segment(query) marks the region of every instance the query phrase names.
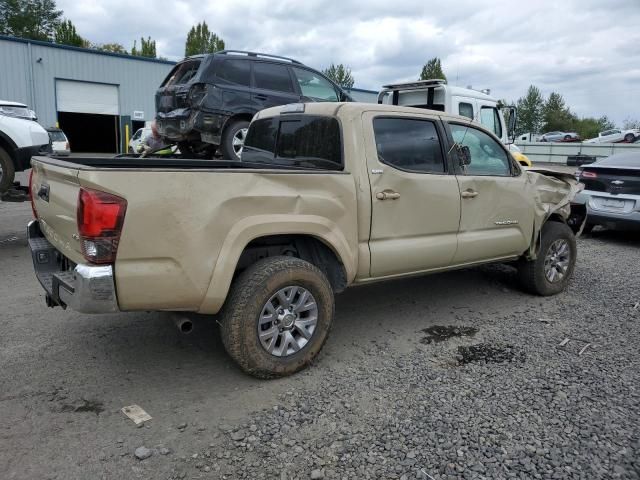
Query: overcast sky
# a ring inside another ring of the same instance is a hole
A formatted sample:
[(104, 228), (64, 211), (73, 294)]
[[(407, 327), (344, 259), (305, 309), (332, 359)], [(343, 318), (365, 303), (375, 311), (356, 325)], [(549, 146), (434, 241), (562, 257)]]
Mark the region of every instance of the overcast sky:
[(129, 51), (135, 38), (151, 36), (157, 43), (158, 54), (176, 60), (183, 57), (186, 35), (191, 26), (203, 20), (225, 40), (227, 48), (257, 51), (293, 57), (314, 68), (323, 69), (332, 62), (347, 64), (352, 70), (356, 87), (375, 90), (390, 82), (417, 79), (423, 64), (431, 57), (440, 56), (450, 84), (491, 89), (493, 96), (514, 100), (523, 95), (530, 84), (538, 86), (546, 96), (553, 90), (562, 93), (571, 109), (580, 116), (599, 116), (605, 114), (620, 124), (626, 117), (640, 118), (640, 0), (485, 0), (352, 1), (234, 0), (230, 1), (160, 0), (93, 0), (89, 2), (57, 0), (57, 4), (85, 38), (98, 43), (119, 42)]

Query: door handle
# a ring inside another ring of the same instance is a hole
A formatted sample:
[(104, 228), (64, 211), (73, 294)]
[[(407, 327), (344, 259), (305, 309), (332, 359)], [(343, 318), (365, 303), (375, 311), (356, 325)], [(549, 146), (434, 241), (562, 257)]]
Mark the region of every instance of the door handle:
[(385, 200), (389, 199), (394, 200), (400, 198), (400, 194), (392, 190), (384, 190), (384, 191), (376, 193), (376, 198), (380, 200)]
[(477, 196), (478, 196), (479, 193), (478, 192), (471, 189), (464, 190), (466, 191), (461, 192), (461, 197), (464, 198), (473, 198)]
[(253, 97), (256, 98), (258, 100), (267, 100), (268, 97), (266, 95), (258, 94), (257, 94)]

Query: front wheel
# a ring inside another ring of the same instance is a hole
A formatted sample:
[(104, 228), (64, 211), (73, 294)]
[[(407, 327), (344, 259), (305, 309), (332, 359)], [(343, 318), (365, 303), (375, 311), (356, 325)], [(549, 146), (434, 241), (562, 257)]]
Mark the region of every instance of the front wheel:
[(564, 140), (567, 141), (571, 140), (573, 138), (569, 135), (565, 135)]
[(632, 134), (630, 133), (626, 135), (625, 136), (624, 138), (625, 142), (630, 143), (635, 139), (635, 136)]
[(244, 371), (259, 378), (270, 378), (290, 375), (308, 366), (320, 351), (327, 338), (334, 315), (334, 299), (332, 289), (325, 275), (315, 266), (310, 263), (294, 257), (279, 256), (262, 259), (248, 268), (234, 281), (222, 311), (221, 332), (223, 343), (228, 353)]
[(225, 129), (222, 136), (221, 149), (224, 159), (235, 160), (240, 160), (242, 151), (250, 122), (245, 120), (237, 120), (230, 123)]
[(0, 195), (6, 193), (13, 184), (15, 176), (15, 171), (14, 167), (13, 162), (9, 154), (2, 148), (0, 148)]
[(566, 224), (549, 220), (542, 228), (540, 248), (536, 260), (521, 259), (517, 267), (522, 288), (530, 293), (544, 296), (554, 295), (565, 290), (573, 274), (577, 254), (576, 241), (573, 232)]

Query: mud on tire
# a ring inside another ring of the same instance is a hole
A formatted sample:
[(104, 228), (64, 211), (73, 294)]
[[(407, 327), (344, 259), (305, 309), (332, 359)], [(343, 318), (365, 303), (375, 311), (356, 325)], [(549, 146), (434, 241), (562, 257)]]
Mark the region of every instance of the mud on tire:
[(575, 236), (572, 231), (566, 224), (554, 221), (549, 221), (542, 227), (540, 248), (536, 260), (527, 260), (523, 258), (518, 262), (518, 274), (522, 288), (527, 292), (543, 296), (555, 295), (565, 290), (573, 274), (577, 252)]
[[(319, 269), (310, 263), (294, 257), (280, 256), (262, 259), (245, 270), (233, 283), (221, 314), (221, 336), (226, 350), (245, 372), (259, 378), (270, 378), (290, 375), (308, 366), (320, 351), (326, 340), (330, 330), (334, 314), (334, 297), (329, 281)], [(278, 300), (273, 297), (288, 287), (296, 287), (300, 292), (307, 291), (315, 302), (316, 321), (315, 328), (308, 339), (300, 340), (306, 343), (296, 351), (279, 356), (268, 351), (259, 338), (259, 325), (264, 326), (265, 312), (278, 305)]]

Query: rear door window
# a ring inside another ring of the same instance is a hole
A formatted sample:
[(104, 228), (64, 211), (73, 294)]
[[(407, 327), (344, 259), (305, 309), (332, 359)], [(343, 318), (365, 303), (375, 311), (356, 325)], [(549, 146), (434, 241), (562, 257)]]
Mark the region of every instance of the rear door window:
[(338, 95), (334, 86), (327, 80), (318, 74), (308, 70), (295, 67), (293, 67), (294, 74), (299, 85), (302, 95), (317, 101), (338, 101)]
[(242, 157), (242, 162), (249, 162), (273, 164), (285, 166), (295, 166), (318, 169), (342, 170), (343, 166), (342, 157), (342, 146), (339, 122), (332, 117), (305, 115), (280, 116), (257, 120), (251, 123), (243, 148)]
[(249, 87), (251, 83), (250, 76), (250, 61), (244, 60), (227, 60), (222, 62), (217, 71), (217, 76), (218, 78), (233, 84)]
[(293, 93), (294, 91), (288, 67), (284, 65), (260, 62), (255, 62), (253, 66), (255, 84), (256, 88)]

